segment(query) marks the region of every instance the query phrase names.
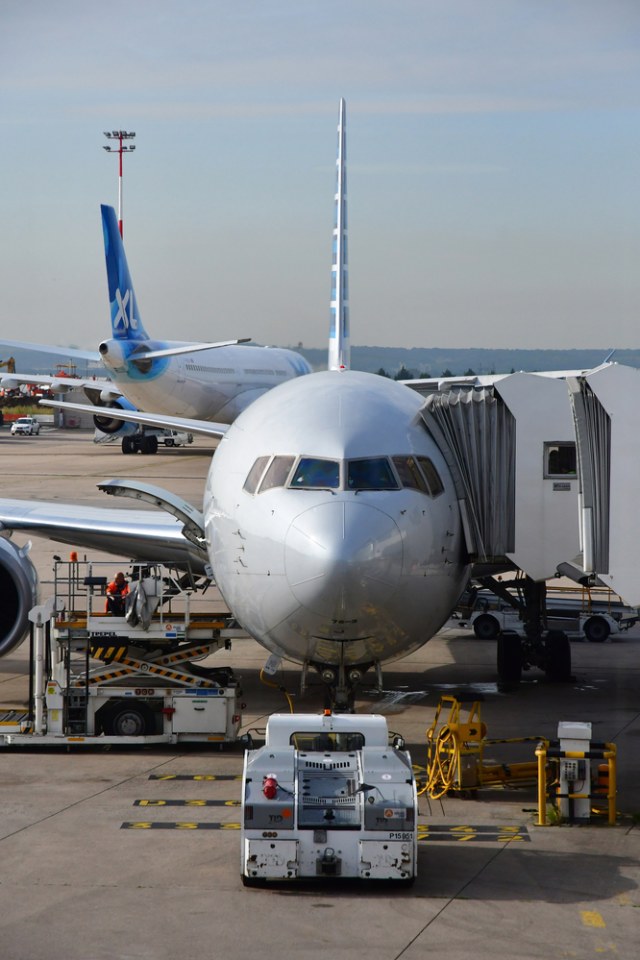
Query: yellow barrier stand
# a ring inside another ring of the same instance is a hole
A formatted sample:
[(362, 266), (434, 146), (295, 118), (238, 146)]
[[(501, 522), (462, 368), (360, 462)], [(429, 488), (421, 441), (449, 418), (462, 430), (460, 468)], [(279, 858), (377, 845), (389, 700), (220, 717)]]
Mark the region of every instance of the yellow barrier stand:
[(601, 792), (578, 793), (565, 795), (562, 799), (576, 799), (607, 800), (608, 825), (615, 825), (616, 819), (617, 773), (617, 750), (615, 744), (609, 743), (592, 743), (589, 751), (561, 751), (558, 745), (559, 741), (552, 741), (549, 743), (541, 742), (535, 752), (538, 760), (538, 816), (537, 825), (542, 826), (547, 825), (546, 807), (547, 803), (547, 760), (563, 759), (606, 760), (608, 769), (608, 786), (606, 795)]

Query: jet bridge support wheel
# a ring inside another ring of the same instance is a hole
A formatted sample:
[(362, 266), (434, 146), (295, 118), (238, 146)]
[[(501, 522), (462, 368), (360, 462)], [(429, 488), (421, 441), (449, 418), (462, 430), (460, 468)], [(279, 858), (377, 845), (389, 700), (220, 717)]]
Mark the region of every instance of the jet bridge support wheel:
[(523, 668), (523, 659), (522, 642), (520, 636), (514, 632), (506, 631), (497, 636), (497, 669), (499, 681), (506, 684), (516, 684), (520, 682)]
[(496, 618), (489, 614), (483, 614), (474, 621), (473, 627), (476, 638), (483, 640), (492, 640), (497, 638), (500, 633), (500, 625)]
[(568, 682), (571, 678), (571, 648), (568, 636), (563, 631), (549, 631), (546, 640), (546, 665), (545, 672), (550, 680), (561, 682)]
[(596, 616), (591, 616), (586, 622), (584, 626), (584, 633), (588, 641), (598, 643), (606, 641), (610, 633), (610, 629), (609, 625), (604, 618)]

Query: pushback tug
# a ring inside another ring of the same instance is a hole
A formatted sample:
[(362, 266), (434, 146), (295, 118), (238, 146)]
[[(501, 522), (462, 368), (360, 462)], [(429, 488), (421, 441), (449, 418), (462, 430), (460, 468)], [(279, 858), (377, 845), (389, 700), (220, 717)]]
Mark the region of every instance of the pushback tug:
[(242, 784), (241, 879), (246, 886), (277, 880), (283, 881), (307, 878), (357, 878), (413, 883), (417, 868), (417, 793), (411, 759), (400, 738), (390, 739), (385, 718), (379, 715), (333, 714), (328, 710), (323, 714), (273, 714), (268, 721), (264, 746), (246, 751)]

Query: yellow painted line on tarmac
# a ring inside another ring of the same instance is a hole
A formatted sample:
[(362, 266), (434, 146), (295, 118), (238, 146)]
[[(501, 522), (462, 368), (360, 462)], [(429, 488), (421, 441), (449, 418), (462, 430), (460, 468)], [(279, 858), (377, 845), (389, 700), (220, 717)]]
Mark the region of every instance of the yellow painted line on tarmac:
[(242, 780), (242, 775), (223, 775), (201, 774), (151, 774), (148, 779), (150, 780), (169, 781), (186, 781), (199, 782), (222, 781), (238, 781)]
[(606, 924), (602, 916), (599, 912), (594, 910), (588, 911), (582, 910), (584, 911), (580, 911), (582, 922), (584, 926), (592, 928), (605, 928)]
[(183, 799), (138, 799), (134, 801), (134, 806), (156, 806), (158, 807), (167, 806), (216, 807), (223, 806), (236, 807), (240, 806), (240, 800)]

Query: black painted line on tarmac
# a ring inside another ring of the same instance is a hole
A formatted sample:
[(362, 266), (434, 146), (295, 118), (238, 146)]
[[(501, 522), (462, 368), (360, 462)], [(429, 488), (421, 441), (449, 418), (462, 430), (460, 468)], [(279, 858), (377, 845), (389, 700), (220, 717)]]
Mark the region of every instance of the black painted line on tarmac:
[[(475, 828), (466, 826), (462, 828), (450, 827), (430, 827), (419, 825), (417, 838), (419, 842), (451, 841), (456, 842), (499, 842), (503, 843), (520, 842), (532, 842), (526, 827), (510, 828), (499, 830), (485, 825)], [(207, 821), (194, 822), (188, 821), (126, 821), (121, 824), (121, 829), (142, 830), (240, 830), (240, 822), (230, 822), (226, 823)]]

